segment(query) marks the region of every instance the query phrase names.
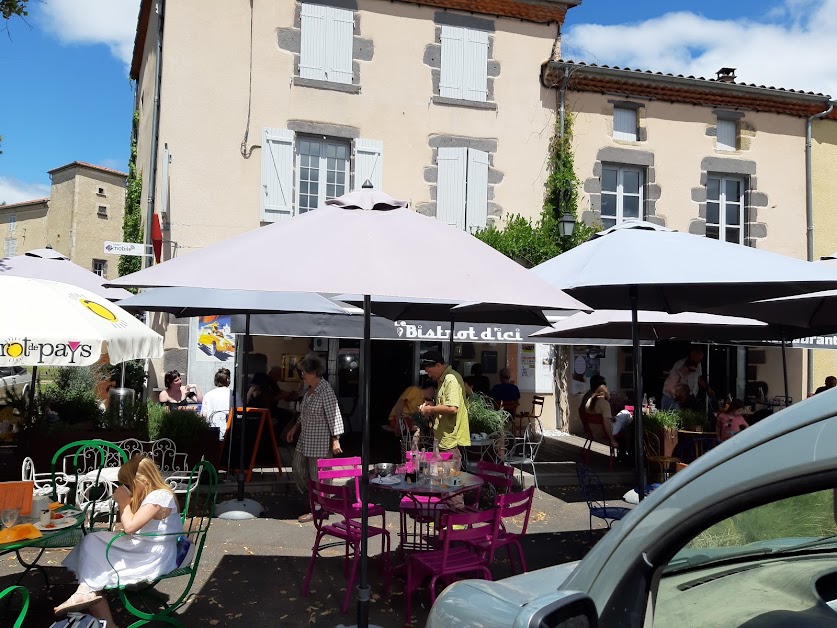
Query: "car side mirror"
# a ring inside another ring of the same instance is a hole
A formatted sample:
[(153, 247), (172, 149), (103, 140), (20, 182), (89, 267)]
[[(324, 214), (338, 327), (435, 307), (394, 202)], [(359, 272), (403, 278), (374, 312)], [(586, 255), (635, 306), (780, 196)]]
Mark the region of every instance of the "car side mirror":
[(529, 628), (598, 628), (598, 614), (594, 603), (590, 597), (582, 593), (572, 593), (539, 609), (529, 620)]

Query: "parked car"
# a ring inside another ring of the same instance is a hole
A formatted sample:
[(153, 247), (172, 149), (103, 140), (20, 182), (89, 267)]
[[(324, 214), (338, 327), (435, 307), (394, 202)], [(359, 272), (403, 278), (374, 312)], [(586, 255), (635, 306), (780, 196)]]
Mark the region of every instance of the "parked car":
[(12, 391), (17, 394), (23, 396), (27, 395), (31, 382), (31, 375), (25, 368), (18, 366), (12, 366), (10, 367), (0, 367), (0, 405), (4, 405), (7, 390)]
[(438, 598), (429, 615), (427, 627), (480, 626), (484, 628), (579, 626), (815, 626), (837, 625), (837, 420), (837, 389), (816, 396), (765, 419), (718, 446), (666, 481), (612, 528), (581, 561), (558, 565), (497, 581), (465, 580), (450, 585)]

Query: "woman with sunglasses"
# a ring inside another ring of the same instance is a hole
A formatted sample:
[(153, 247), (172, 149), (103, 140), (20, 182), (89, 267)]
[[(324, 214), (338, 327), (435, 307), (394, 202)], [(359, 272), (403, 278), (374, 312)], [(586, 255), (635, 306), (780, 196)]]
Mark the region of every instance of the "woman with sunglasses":
[(170, 407), (188, 405), (196, 405), (202, 403), (203, 397), (198, 387), (192, 384), (183, 384), (182, 375), (176, 370), (171, 370), (165, 374), (164, 379), (165, 390), (161, 391), (159, 395), (159, 402)]

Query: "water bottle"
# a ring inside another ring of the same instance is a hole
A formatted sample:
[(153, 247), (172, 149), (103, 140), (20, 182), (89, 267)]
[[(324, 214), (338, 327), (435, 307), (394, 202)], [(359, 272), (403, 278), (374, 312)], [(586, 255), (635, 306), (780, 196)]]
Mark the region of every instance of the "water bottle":
[(428, 471), (428, 462), (426, 453), (424, 448), (421, 448), (419, 455), (418, 482), (423, 483), (427, 479)]
[(442, 459), (438, 447), (438, 440), (434, 438), (434, 444), (433, 451), (430, 456), (429, 465), (429, 473), (431, 481), (431, 485), (436, 487), (441, 486), (442, 482), (443, 470)]
[(411, 449), (410, 462), (408, 466), (408, 475), (413, 483), (420, 479), (418, 474), (420, 462), (420, 454), (418, 444), (415, 440), (412, 444)]

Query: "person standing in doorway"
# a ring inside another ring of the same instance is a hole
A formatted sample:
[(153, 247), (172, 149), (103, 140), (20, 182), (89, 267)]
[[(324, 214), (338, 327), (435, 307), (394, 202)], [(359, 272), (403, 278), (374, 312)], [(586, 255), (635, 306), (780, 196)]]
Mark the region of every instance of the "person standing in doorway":
[(452, 450), (462, 447), (470, 446), (470, 432), (467, 408), (465, 402), (464, 383), (460, 374), (447, 364), (439, 351), (431, 350), (422, 354), (420, 363), (425, 372), (438, 384), (438, 388), (435, 405), (427, 402), (420, 406), (419, 413), (432, 421), (435, 436), (440, 450)]
[(677, 361), (672, 367), (664, 384), (661, 402), (661, 410), (677, 409), (677, 399), (676, 388), (679, 383), (688, 386), (690, 395), (697, 398), (701, 388), (707, 388), (702, 371), (702, 363), (705, 354), (703, 348), (699, 346), (692, 346), (686, 358)]

